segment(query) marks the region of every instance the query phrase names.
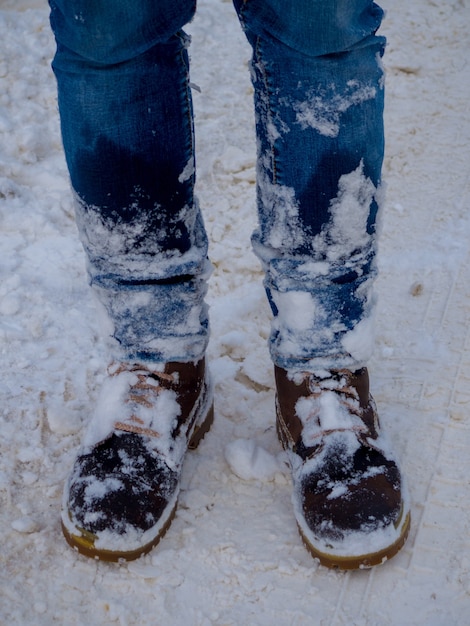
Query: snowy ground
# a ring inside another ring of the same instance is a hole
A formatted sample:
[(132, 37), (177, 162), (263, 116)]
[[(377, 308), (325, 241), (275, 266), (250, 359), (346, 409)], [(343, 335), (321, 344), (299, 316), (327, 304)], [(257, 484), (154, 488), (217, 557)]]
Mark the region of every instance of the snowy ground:
[(373, 390), (385, 425), (402, 460), (413, 500), (413, 526), (407, 546), (394, 560), (369, 572), (339, 573), (320, 568), (301, 545), (290, 506), (290, 484), (273, 428), (273, 380), (266, 347), (267, 311), (258, 263), (248, 245), (254, 222), (254, 144), (250, 87), (246, 63), (250, 53), (228, 0), (201, 0), (192, 32), (193, 81), (202, 89), (194, 94), (197, 115), (199, 192), (211, 241), (211, 257), (216, 267), (210, 293), (213, 333), (210, 355), (217, 386), (216, 424), (199, 449), (187, 458), (178, 515), (158, 549), (135, 563), (119, 566), (91, 561), (72, 552), (61, 536), (58, 514), (62, 487), (99, 386), (105, 359), (84, 272), (84, 259), (76, 234), (58, 126), (54, 80), (49, 66), (53, 50), (46, 3), (41, 0), (4, 0), (0, 2), (0, 386), (0, 516), (2, 531), (0, 562), (0, 624), (127, 625), (381, 625), (463, 626), (470, 623), (470, 346), (468, 319), (470, 300), (470, 175), (468, 145), (470, 138), (469, 1), (465, 0), (385, 0), (389, 13), (382, 30), (388, 37), (387, 154), (385, 168), (388, 190), (380, 257), (378, 342), (371, 368)]

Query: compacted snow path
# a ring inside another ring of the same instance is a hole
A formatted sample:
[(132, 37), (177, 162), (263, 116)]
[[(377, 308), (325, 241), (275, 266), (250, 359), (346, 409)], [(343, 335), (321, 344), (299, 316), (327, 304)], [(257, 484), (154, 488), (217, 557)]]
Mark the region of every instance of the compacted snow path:
[(378, 343), (370, 368), (373, 390), (384, 424), (402, 461), (412, 497), (413, 523), (408, 545), (391, 562), (370, 571), (339, 573), (320, 567), (303, 548), (292, 514), (290, 478), (275, 434), (273, 412), (273, 380), (266, 344), (269, 311), (262, 291), (260, 267), (250, 248), (249, 237), (255, 223), (255, 149), (250, 82), (246, 65), (250, 52), (229, 1), (201, 0), (191, 32), (198, 157), (198, 192), (206, 221), (215, 271), (210, 284), (212, 334), (210, 357), (216, 384), (216, 423), (198, 450), (187, 457), (178, 514), (167, 536), (151, 554), (131, 564), (113, 565), (91, 561), (74, 553), (61, 538), (59, 515), (62, 486), (99, 389), (106, 360), (95, 310), (86, 282), (83, 253), (78, 241), (60, 138), (54, 78), (49, 67), (54, 50), (46, 3), (39, 0), (2, 0), (0, 7), (0, 510), (2, 534), (0, 557), (0, 624), (133, 625), (382, 625), (465, 626), (470, 620), (470, 343), (468, 324), (470, 301), (470, 162), (468, 156), (470, 133), (469, 0), (385, 0), (388, 15), (382, 30), (387, 36), (387, 151), (384, 172), (387, 188), (380, 256)]

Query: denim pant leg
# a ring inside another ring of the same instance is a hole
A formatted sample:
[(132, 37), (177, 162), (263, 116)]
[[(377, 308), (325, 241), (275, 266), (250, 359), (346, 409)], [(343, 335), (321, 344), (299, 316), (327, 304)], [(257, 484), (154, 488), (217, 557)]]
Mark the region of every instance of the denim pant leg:
[(206, 233), (194, 194), (195, 170), (192, 107), (189, 83), (188, 38), (181, 29), (194, 15), (196, 0), (51, 0), (51, 24), (58, 44), (53, 66), (58, 85), (59, 108), (65, 154), (76, 199), (77, 224), (87, 256), (90, 281), (105, 311), (117, 358), (162, 361), (188, 361), (201, 357), (206, 347), (208, 334), (207, 308), (204, 303), (208, 270)]
[(274, 316), (270, 344), (272, 359), (279, 367), (310, 370), (321, 368), (360, 367), (368, 360), (372, 347), (373, 280), (375, 273), (376, 226), (384, 145), (383, 136), (383, 74), (380, 62), (386, 40), (375, 35), (382, 18), (382, 10), (370, 0), (234, 0), (242, 25), (253, 48), (251, 71), (255, 94), (255, 108), (258, 145), (258, 200), (259, 226), (253, 237), (254, 248), (266, 271), (265, 285)]

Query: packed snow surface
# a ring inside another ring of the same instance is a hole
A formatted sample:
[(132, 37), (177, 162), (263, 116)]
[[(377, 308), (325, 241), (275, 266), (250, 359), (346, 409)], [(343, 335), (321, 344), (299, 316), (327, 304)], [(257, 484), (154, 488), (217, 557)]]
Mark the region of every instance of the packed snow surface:
[[(216, 626), (385, 625), (466, 626), (470, 613), (470, 346), (468, 323), (470, 300), (470, 169), (468, 151), (470, 139), (469, 1), (465, 0), (384, 0), (387, 16), (382, 29), (389, 41), (386, 56), (386, 191), (379, 258), (377, 340), (370, 366), (372, 387), (382, 421), (407, 475), (413, 515), (411, 535), (404, 549), (391, 561), (373, 570), (344, 573), (326, 570), (310, 557), (299, 538), (291, 503), (291, 479), (275, 432), (273, 376), (266, 345), (270, 316), (261, 284), (260, 266), (250, 247), (250, 235), (255, 226), (255, 146), (252, 93), (247, 67), (250, 51), (229, 1), (201, 0), (190, 31), (197, 141), (198, 192), (210, 240), (210, 255), (215, 268), (209, 284), (212, 330), (209, 355), (215, 383), (216, 419), (211, 432), (185, 462), (178, 513), (166, 537), (150, 555), (123, 566), (96, 562), (74, 553), (62, 538), (59, 513), (63, 485), (98, 398), (107, 363), (96, 307), (87, 285), (83, 252), (78, 239), (59, 129), (55, 84), (50, 65), (54, 50), (46, 3), (39, 0), (3, 0), (0, 4), (0, 341), (1, 351), (0, 458), (1, 548), (0, 557), (0, 624), (15, 624)], [(319, 124), (306, 106), (297, 113), (305, 125)]]

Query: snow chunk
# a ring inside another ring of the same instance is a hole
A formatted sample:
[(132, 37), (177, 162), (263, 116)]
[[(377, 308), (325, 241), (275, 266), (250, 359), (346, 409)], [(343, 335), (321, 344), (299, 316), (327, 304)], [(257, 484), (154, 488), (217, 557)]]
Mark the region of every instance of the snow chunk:
[(178, 182), (182, 183), (190, 179), (194, 176), (195, 172), (195, 166), (194, 159), (192, 156), (188, 161), (183, 171), (178, 178)]
[(17, 453), (17, 459), (22, 463), (27, 463), (38, 460), (42, 459), (43, 455), (42, 450), (38, 447), (30, 447), (24, 446), (19, 449)]
[(373, 352), (375, 341), (375, 315), (365, 318), (358, 323), (353, 330), (345, 334), (342, 340), (342, 344), (345, 350), (359, 363), (367, 363)]
[(244, 439), (238, 439), (225, 446), (225, 458), (233, 473), (243, 480), (273, 480), (276, 473), (281, 472), (281, 466), (277, 458), (271, 454), (252, 440)]
[(315, 236), (315, 248), (318, 252), (322, 252), (330, 262), (337, 262), (343, 259), (348, 259), (353, 255), (355, 250), (362, 249), (367, 249), (370, 244), (370, 236), (367, 230), (367, 223), (371, 204), (376, 194), (377, 190), (374, 184), (364, 173), (364, 168), (362, 160), (357, 169), (340, 177), (338, 188), (338, 196), (332, 200), (330, 206), (331, 220), (322, 230), (322, 234)]
[(300, 332), (309, 330), (314, 322), (318, 317), (322, 318), (322, 311), (312, 294), (308, 292), (294, 291), (289, 291), (284, 293), (282, 292), (275, 293), (274, 297), (279, 311), (278, 316), (278, 323), (283, 325), (291, 331), (295, 331)]
[(22, 517), (12, 521), (11, 525), (13, 529), (19, 533), (24, 534), (31, 534), (37, 531), (39, 527), (36, 521), (31, 518), (27, 516)]
[(46, 415), (48, 424), (51, 431), (57, 434), (63, 435), (74, 434), (79, 430), (81, 423), (79, 414), (75, 411), (67, 409), (62, 402), (52, 400), (47, 406)]
[(337, 93), (334, 83), (325, 89), (309, 93), (306, 101), (295, 103), (293, 108), (296, 112), (296, 120), (302, 129), (312, 128), (322, 135), (328, 137), (337, 137), (340, 127), (341, 116), (351, 107), (376, 97), (376, 89), (373, 85), (361, 84), (356, 80), (352, 80), (347, 83), (344, 93)]
[(225, 172), (231, 174), (255, 168), (255, 162), (254, 155), (246, 152), (235, 146), (228, 146), (220, 160), (221, 165)]

